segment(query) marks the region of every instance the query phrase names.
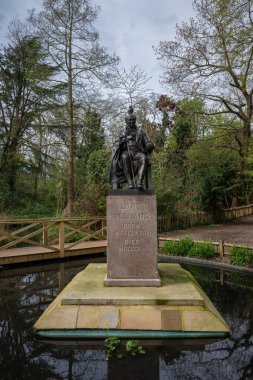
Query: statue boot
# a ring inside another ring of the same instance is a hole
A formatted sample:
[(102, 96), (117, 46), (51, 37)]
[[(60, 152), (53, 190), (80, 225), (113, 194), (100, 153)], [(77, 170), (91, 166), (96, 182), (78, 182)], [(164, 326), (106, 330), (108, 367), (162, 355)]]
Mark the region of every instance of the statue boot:
[(142, 165), (142, 166), (139, 173), (137, 183), (137, 189), (142, 190), (143, 190), (144, 186), (143, 184), (145, 172), (145, 165)]
[(130, 176), (127, 176), (126, 179), (127, 179), (128, 189), (134, 189), (134, 185), (132, 180)]

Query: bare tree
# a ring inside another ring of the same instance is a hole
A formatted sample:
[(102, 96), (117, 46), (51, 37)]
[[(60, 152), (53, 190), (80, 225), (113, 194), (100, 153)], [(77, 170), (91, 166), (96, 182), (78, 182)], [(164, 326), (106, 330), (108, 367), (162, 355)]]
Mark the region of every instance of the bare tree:
[(58, 80), (65, 83), (67, 88), (66, 100), (68, 120), (67, 119), (68, 137), (68, 195), (67, 212), (69, 216), (73, 212), (74, 192), (74, 167), (75, 145), (76, 136), (75, 131), (75, 111), (77, 108), (77, 96), (82, 86), (84, 93), (89, 91), (89, 87), (93, 88), (94, 80), (98, 80), (102, 79), (106, 69), (117, 62), (117, 58), (109, 56), (104, 49), (99, 44), (99, 38), (98, 34), (94, 28), (93, 24), (97, 17), (100, 8), (90, 6), (88, 0), (44, 0), (43, 5), (43, 10), (37, 14), (32, 10), (30, 16), (30, 20), (36, 29), (44, 42), (52, 61), (60, 68), (60, 74)]
[(165, 81), (178, 95), (202, 97), (215, 107), (214, 113), (226, 113), (234, 115), (240, 120), (242, 127), (242, 137), (239, 142), (241, 158), (241, 170), (243, 170), (244, 157), (248, 150), (251, 134), (251, 127), (253, 111), (253, 17), (253, 7), (252, 0), (194, 0), (194, 8), (196, 15), (196, 19), (191, 19), (188, 23), (184, 23), (177, 28), (175, 41), (160, 42), (156, 52), (160, 61), (164, 68), (164, 75)]
[(131, 66), (129, 70), (115, 66), (114, 71), (112, 71), (110, 78), (110, 87), (113, 87), (114, 93), (117, 88), (117, 96), (120, 96), (125, 102), (127, 100), (131, 106), (136, 106), (138, 103), (140, 98), (147, 94), (151, 90), (147, 86), (147, 84), (152, 77), (148, 77), (148, 74), (137, 65)]

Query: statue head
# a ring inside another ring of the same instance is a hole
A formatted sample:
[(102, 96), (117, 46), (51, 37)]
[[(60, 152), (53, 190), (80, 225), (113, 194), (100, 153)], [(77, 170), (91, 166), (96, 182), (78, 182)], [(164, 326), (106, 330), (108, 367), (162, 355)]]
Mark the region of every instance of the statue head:
[(129, 106), (128, 113), (126, 114), (125, 121), (128, 127), (133, 128), (136, 126), (136, 115), (134, 113), (133, 107), (131, 106)]

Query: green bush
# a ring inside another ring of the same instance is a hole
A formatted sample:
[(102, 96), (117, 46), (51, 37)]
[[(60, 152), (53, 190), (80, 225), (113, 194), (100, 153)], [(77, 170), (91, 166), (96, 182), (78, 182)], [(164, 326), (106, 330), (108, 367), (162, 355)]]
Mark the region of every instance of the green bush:
[(214, 257), (215, 255), (215, 249), (213, 245), (209, 242), (194, 243), (192, 239), (187, 237), (187, 238), (180, 239), (179, 241), (166, 241), (160, 248), (160, 252), (166, 254), (173, 256), (182, 256), (199, 257), (208, 259)]
[(231, 264), (240, 266), (244, 266), (247, 264), (253, 265), (253, 250), (247, 248), (241, 247), (232, 247), (230, 251), (229, 259)]
[(191, 248), (188, 254), (190, 258), (191, 257), (198, 257), (208, 259), (213, 258), (215, 255), (215, 249), (213, 245), (209, 242), (196, 242), (198, 243), (194, 243), (194, 244)]
[(134, 356), (142, 354), (145, 354), (145, 351), (138, 340), (128, 340), (126, 344), (126, 351), (129, 355)]
[(247, 258), (247, 264), (250, 264), (248, 265), (253, 266), (253, 251), (252, 249), (248, 249)]
[(193, 240), (190, 238), (184, 238), (177, 241), (166, 241), (160, 248), (160, 252), (163, 253), (174, 256), (186, 256), (189, 252), (194, 244)]
[(84, 234), (80, 232), (76, 232), (66, 239), (66, 242), (69, 243), (73, 243), (80, 240), (84, 237)]

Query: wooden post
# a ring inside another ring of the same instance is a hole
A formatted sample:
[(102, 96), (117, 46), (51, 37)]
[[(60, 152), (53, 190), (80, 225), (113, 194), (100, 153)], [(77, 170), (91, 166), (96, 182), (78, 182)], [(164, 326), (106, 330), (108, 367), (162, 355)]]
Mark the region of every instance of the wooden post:
[[(48, 228), (44, 230), (43, 233), (43, 243), (44, 245), (48, 245)], [(43, 223), (43, 228), (49, 227), (48, 226), (48, 224), (47, 223)]]
[(225, 241), (221, 240), (219, 242), (219, 254), (220, 258), (223, 258), (224, 256), (224, 242)]
[(60, 257), (64, 257), (64, 246), (65, 242), (64, 227), (64, 221), (61, 221), (59, 225), (59, 245), (60, 253)]
[[(106, 228), (106, 220), (104, 219), (102, 219), (102, 230), (105, 226)], [(102, 232), (102, 237), (105, 238), (106, 238), (106, 232), (104, 229)]]
[(58, 274), (59, 278), (59, 292), (61, 292), (64, 288), (64, 277), (65, 263), (63, 262), (64, 263), (60, 263), (59, 266), (59, 270)]
[(222, 268), (220, 271), (220, 285), (222, 285), (223, 287), (224, 283), (224, 271)]

